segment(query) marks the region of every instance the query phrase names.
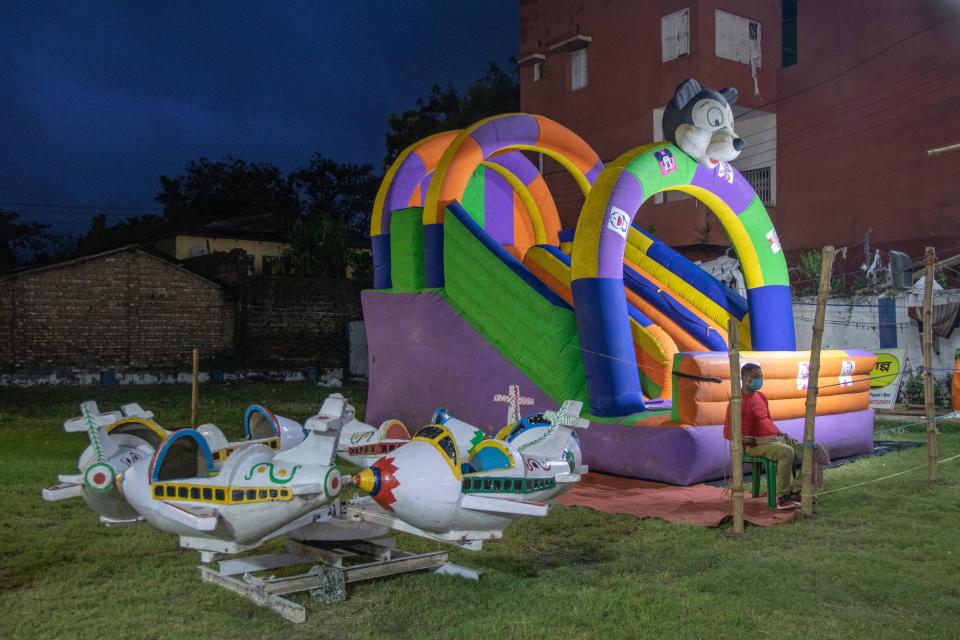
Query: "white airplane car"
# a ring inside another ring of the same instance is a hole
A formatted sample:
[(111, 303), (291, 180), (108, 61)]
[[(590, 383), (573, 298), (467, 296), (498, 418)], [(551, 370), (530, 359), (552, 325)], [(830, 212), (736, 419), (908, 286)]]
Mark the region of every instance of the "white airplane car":
[[(590, 422), (580, 417), (582, 402), (566, 401), (559, 412), (549, 411), (520, 421), (506, 430), (502, 439), (485, 439), (475, 443), (466, 459), (462, 454), (464, 438), (471, 442), (466, 423), (449, 417), (443, 424), (432, 424), (419, 430), (412, 440), (354, 476), (352, 480), (362, 494), (368, 495), (393, 517), (406, 525), (394, 528), (452, 535), (462, 540), (485, 531), (500, 531), (518, 516), (545, 516), (548, 511), (547, 502), (562, 494), (587, 471), (582, 461), (576, 429), (588, 428)], [(456, 438), (455, 429), (462, 434)]]
[(345, 420), (347, 404), (343, 396), (336, 394), (326, 400), (320, 412), (305, 423), (306, 438), (296, 446), (279, 452), (263, 444), (252, 443), (243, 445), (229, 456), (216, 473), (210, 445), (197, 430), (184, 429), (171, 434), (149, 458), (140, 460), (118, 476), (117, 484), (129, 504), (147, 521), (163, 531), (181, 536), (181, 546), (228, 553), (257, 546), (267, 539), (313, 522), (314, 514), (337, 497), (342, 487), (340, 472), (335, 466), (339, 433)]
[[(101, 412), (95, 400), (81, 403), (81, 416), (64, 421), (64, 430), (68, 432), (86, 432), (91, 443), (81, 454), (78, 461), (79, 475), (60, 475), (58, 484), (43, 490), (42, 497), (47, 501), (57, 501), (81, 496), (107, 525), (133, 524), (142, 520), (117, 490), (114, 482), (118, 475), (140, 460), (151, 457), (158, 447), (175, 432), (168, 431), (154, 421), (154, 414), (135, 403), (123, 405), (120, 411)], [(282, 416), (277, 416), (261, 404), (247, 407), (244, 417), (244, 433), (247, 440), (230, 443), (215, 424), (203, 424), (196, 430), (205, 441), (215, 467), (219, 467), (238, 447), (252, 443), (258, 443), (276, 450), (287, 449), (304, 441), (304, 431), (300, 424)]]
[[(343, 460), (361, 467), (368, 466), (384, 455), (392, 451), (410, 440), (410, 434), (402, 421), (394, 419), (386, 420), (377, 428), (356, 419), (354, 406), (346, 404), (345, 423), (341, 430), (338, 452), (338, 456)], [(332, 397), (343, 397), (335, 393)]]

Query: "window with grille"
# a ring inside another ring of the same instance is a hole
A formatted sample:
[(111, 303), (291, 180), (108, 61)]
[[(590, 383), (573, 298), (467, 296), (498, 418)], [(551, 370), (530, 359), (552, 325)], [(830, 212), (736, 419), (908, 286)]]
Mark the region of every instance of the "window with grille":
[(767, 206), (773, 205), (771, 178), (771, 172), (770, 167), (763, 167), (754, 169), (742, 170), (741, 174), (751, 185), (760, 198), (763, 204)]
[(587, 48), (581, 48), (570, 53), (571, 67), (571, 87), (573, 91), (587, 87), (588, 82), (587, 67)]
[(665, 62), (690, 53), (689, 9), (684, 9), (662, 17), (661, 26), (662, 61)]
[(749, 64), (753, 60), (756, 67), (761, 67), (760, 54), (760, 46), (761, 26), (758, 22), (716, 9), (715, 17), (716, 35), (716, 42), (715, 53), (719, 57)]

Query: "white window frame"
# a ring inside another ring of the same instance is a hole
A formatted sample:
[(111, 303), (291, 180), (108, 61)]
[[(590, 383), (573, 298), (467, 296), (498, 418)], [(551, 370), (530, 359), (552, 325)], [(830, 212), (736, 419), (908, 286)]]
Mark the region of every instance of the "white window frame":
[(690, 54), (690, 38), (689, 7), (662, 17), (661, 22), (661, 37), (662, 63)]
[[(761, 23), (757, 21), (717, 9), (715, 13), (715, 53), (717, 57), (723, 58), (750, 65), (752, 60), (757, 69), (761, 67), (759, 46), (761, 39)], [(755, 25), (755, 37), (751, 37), (751, 25)]]
[(584, 47), (570, 52), (571, 90), (576, 91), (588, 87), (588, 56), (587, 54), (588, 48)]

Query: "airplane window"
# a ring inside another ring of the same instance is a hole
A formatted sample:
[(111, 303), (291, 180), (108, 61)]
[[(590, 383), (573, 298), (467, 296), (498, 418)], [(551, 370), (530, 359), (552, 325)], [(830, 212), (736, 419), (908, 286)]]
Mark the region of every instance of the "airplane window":
[(232, 490), (232, 500), (235, 502), (243, 501), (244, 495), (244, 490)]
[(451, 437), (450, 436), (446, 436), (441, 439), (437, 443), (440, 448), (455, 465), (458, 464), (455, 446)]
[(422, 437), (428, 439), (433, 439), (442, 434), (446, 431), (443, 428), (436, 425), (427, 425), (419, 430), (414, 437)]
[(218, 501), (224, 501), (225, 499), (225, 491), (222, 489), (216, 489), (215, 492), (215, 499)]

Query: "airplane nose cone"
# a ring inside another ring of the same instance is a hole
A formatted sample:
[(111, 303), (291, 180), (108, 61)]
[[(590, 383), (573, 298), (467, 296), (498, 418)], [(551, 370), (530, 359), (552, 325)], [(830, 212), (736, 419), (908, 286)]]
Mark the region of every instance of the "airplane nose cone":
[(739, 152), (744, 148), (745, 144), (742, 138), (733, 138), (732, 144), (735, 150)]
[(379, 482), (373, 469), (367, 468), (354, 475), (352, 479), (354, 484), (362, 494), (367, 495), (376, 494)]

